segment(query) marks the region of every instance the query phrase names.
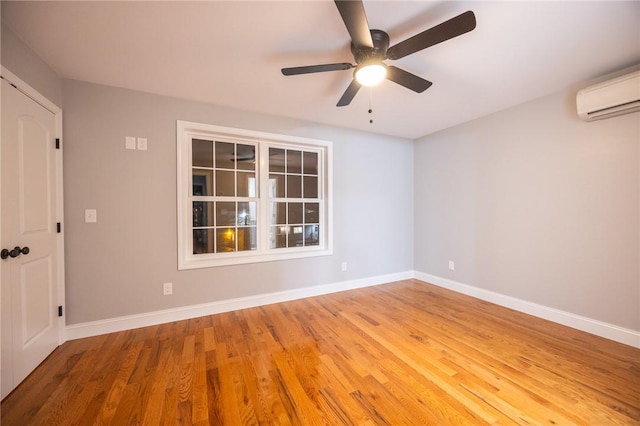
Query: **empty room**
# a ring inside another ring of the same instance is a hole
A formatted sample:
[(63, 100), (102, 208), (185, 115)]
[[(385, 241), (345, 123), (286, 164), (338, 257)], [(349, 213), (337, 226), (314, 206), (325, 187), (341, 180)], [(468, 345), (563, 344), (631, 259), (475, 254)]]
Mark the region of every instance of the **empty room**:
[(163, 1), (1, 1), (1, 142), (0, 151), (1, 425), (291, 425), (481, 425), (485, 424), (640, 425), (640, 2), (636, 1)]

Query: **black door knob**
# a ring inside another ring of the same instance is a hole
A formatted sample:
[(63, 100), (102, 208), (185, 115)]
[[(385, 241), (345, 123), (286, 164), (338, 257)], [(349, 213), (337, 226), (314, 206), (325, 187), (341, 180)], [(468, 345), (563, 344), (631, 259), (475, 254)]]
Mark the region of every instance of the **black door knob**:
[(0, 251), (0, 256), (2, 259), (6, 259), (8, 257), (14, 258), (19, 256), (21, 254), (27, 255), (30, 251), (29, 247), (24, 247), (22, 248), (18, 246), (17, 245), (14, 249), (10, 251), (6, 249), (3, 249), (1, 253)]

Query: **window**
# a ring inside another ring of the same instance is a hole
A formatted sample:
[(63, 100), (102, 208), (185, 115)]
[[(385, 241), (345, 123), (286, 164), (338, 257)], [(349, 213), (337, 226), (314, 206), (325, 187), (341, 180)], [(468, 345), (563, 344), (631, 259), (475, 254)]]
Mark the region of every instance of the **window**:
[(188, 122), (177, 121), (178, 233), (179, 269), (187, 269), (315, 256), (331, 254), (331, 177), (330, 173), (331, 147), (330, 142)]

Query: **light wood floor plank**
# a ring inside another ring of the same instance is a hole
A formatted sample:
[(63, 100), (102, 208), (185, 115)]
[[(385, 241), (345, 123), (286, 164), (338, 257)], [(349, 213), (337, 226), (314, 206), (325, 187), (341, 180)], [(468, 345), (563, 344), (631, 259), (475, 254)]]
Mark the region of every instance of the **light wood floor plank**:
[(77, 424), (150, 425), (334, 425), (483, 424), (640, 425), (640, 350), (413, 280), (220, 314), (68, 342), (59, 348), (1, 403), (1, 425)]

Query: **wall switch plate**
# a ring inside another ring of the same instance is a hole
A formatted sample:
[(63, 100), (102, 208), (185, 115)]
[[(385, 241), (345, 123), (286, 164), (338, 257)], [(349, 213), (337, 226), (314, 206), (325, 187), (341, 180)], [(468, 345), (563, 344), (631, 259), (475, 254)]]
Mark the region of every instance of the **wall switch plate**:
[(126, 136), (125, 139), (125, 148), (129, 150), (135, 150), (136, 148), (136, 138), (131, 136)]
[(454, 261), (450, 261), (449, 260), (448, 265), (449, 270), (455, 270), (455, 266)]
[(97, 211), (94, 209), (85, 209), (85, 223), (96, 223), (97, 221)]
[(164, 283), (163, 286), (163, 295), (172, 295), (172, 283), (170, 282), (168, 283)]
[(147, 149), (147, 139), (138, 137), (137, 140), (137, 149), (142, 151), (146, 151)]

